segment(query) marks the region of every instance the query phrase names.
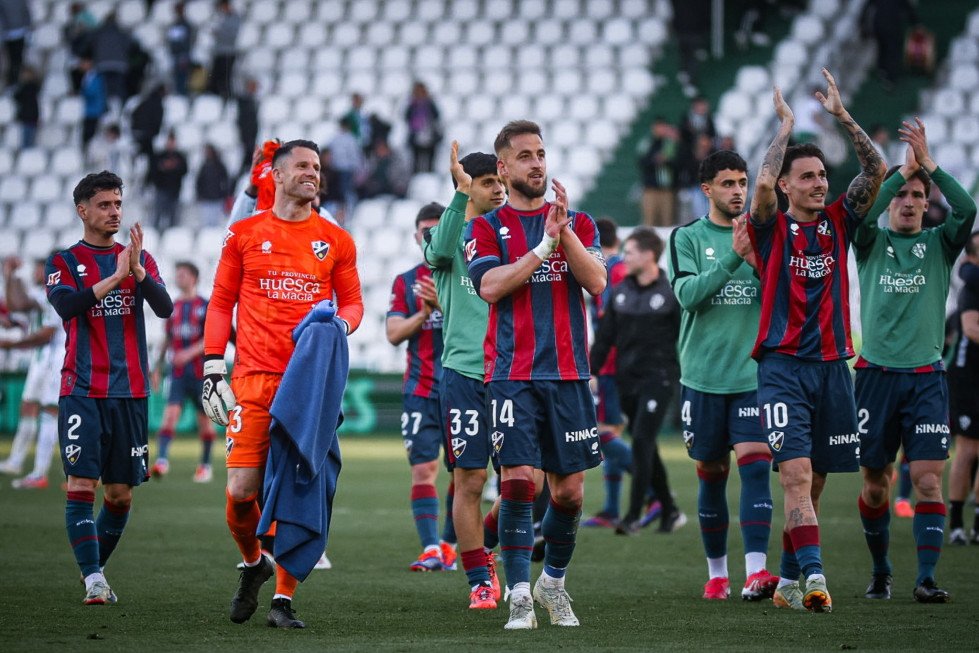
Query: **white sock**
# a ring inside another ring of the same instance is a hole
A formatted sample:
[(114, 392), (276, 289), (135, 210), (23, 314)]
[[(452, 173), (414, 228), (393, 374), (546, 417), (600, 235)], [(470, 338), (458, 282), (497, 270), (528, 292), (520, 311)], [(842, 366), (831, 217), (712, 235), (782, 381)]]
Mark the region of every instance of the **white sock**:
[(511, 597), (519, 598), (524, 597), (530, 597), (530, 582), (519, 582), (514, 584), (512, 588), (508, 588), (508, 592)]
[(36, 418), (21, 418), (18, 424), (8, 460), (14, 466), (20, 467), (23, 463), (34, 442), (38, 429), (38, 422)]
[(729, 574), (728, 575), (727, 554), (718, 558), (713, 559), (709, 558), (707, 559), (709, 575), (711, 579), (720, 577), (723, 578), (728, 578)]
[(812, 581), (817, 580), (825, 582), (825, 576), (822, 574), (813, 574), (807, 577), (807, 583), (814, 582)]
[(86, 590), (90, 590), (92, 586), (95, 582), (100, 581), (104, 583), (107, 581), (101, 571), (86, 576), (84, 580), (85, 584)]
[(798, 582), (799, 581), (788, 578), (780, 577), (778, 583), (777, 587), (781, 588), (782, 587)]
[(58, 433), (57, 416), (42, 411), (40, 416), (34, 468), (30, 475), (38, 478), (46, 477), (52, 461), (52, 455), (58, 443)]
[(540, 579), (543, 586), (552, 589), (564, 589), (565, 579), (563, 576), (559, 578), (550, 576), (546, 571), (542, 571)]
[(765, 569), (767, 558), (767, 554), (763, 552), (750, 552), (745, 554), (745, 561), (746, 575), (750, 576)]

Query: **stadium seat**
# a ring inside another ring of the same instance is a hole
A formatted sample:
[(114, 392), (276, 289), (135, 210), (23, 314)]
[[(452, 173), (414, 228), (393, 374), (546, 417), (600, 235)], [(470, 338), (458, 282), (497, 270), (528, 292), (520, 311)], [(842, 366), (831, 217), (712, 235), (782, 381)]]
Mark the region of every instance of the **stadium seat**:
[(263, 38), (263, 43), (269, 47), (276, 51), (285, 49), (295, 42), (296, 30), (296, 26), (290, 23), (278, 22), (273, 22), (265, 26)]
[(12, 172), (14, 168), (14, 149), (0, 148), (0, 178), (3, 178)]
[(530, 22), (548, 18), (548, 9), (546, 0), (520, 0), (516, 5), (516, 14), (522, 19)]
[(428, 27), (425, 23), (415, 20), (409, 20), (402, 23), (398, 26), (398, 35), (397, 42), (404, 46), (413, 47), (417, 47), (429, 43), (429, 32)]
[(974, 11), (969, 17), (967, 23), (967, 28), (966, 33), (970, 36), (976, 39), (979, 39), (979, 12)]
[(965, 91), (972, 91), (979, 87), (979, 64), (973, 63), (954, 63), (949, 72), (949, 82), (952, 87), (958, 89)]
[(771, 77), (766, 69), (762, 66), (755, 66), (749, 65), (740, 67), (736, 76), (735, 86), (737, 90), (751, 95), (768, 91), (771, 89)]
[(319, 0), (315, 3), (315, 16), (312, 20), (321, 24), (334, 25), (344, 21), (346, 16), (344, 0)]
[(497, 23), (501, 22), (515, 15), (514, 4), (513, 0), (494, 0), (491, 2), (483, 2), (483, 19), (490, 22)]
[(804, 44), (797, 40), (791, 39), (787, 39), (782, 41), (775, 47), (773, 67), (777, 70), (784, 67), (793, 68), (798, 68), (808, 63), (809, 57), (808, 50)]
[(972, 145), (979, 142), (979, 117), (973, 114), (971, 115), (962, 115), (954, 120), (952, 127), (952, 134), (955, 141)]
[(634, 97), (645, 99), (652, 93), (655, 87), (655, 82), (650, 71), (644, 67), (637, 67), (623, 71), (620, 88)]
[[(539, 101), (545, 96), (550, 95), (550, 74), (538, 66), (531, 67), (523, 67), (516, 79), (516, 86), (517, 94), (527, 96), (534, 99), (535, 101)], [(541, 116), (545, 119), (555, 116)]]
[(592, 98), (599, 97), (615, 91), (619, 85), (618, 78), (615, 67), (593, 69), (588, 71), (585, 77), (585, 94), (581, 96), (574, 98), (574, 102), (579, 102), (585, 97), (591, 96)]
[(350, 48), (347, 52), (346, 59), (346, 69), (349, 71), (373, 70), (376, 66), (377, 60), (377, 48), (365, 45), (361, 45)]
[(32, 179), (31, 182), (30, 197), (35, 201), (43, 203), (61, 201), (65, 199), (63, 192), (63, 184), (61, 178), (55, 174), (43, 174), (31, 175)]
[(669, 35), (669, 30), (664, 21), (656, 16), (642, 19), (636, 29), (636, 37), (637, 41), (646, 44), (650, 47), (658, 49), (665, 44)]
[(921, 115), (920, 118), (926, 127), (929, 143), (933, 145), (942, 144), (948, 141), (950, 137), (949, 120), (945, 117), (937, 113), (932, 113)]
[(979, 88), (970, 93), (969, 101), (968, 103), (969, 107), (969, 111), (974, 114), (979, 114)]
[(450, 14), (447, 18), (455, 22), (465, 23), (477, 18), (479, 14), (479, 0), (453, 0), (453, 2), (446, 4)]
[(64, 195), (49, 203), (44, 211), (44, 224), (45, 228), (55, 231), (72, 230), (76, 233), (76, 238), (80, 237), (79, 220), (71, 206), (71, 200), (65, 201)]
[(289, 0), (282, 3), (282, 8), (279, 14), (279, 19), (286, 24), (292, 25), (298, 27), (306, 23), (311, 21), (313, 14), (313, 8), (314, 2), (311, 0)]
[(513, 64), (513, 49), (509, 45), (497, 44), (491, 44), (482, 48), (482, 54), (481, 59), (484, 63), (492, 68), (501, 69), (510, 69)]
[(937, 90), (934, 96), (933, 104), (935, 112), (941, 115), (949, 118), (953, 118), (961, 114), (965, 110), (966, 106), (964, 93), (954, 88), (947, 87)]
[(560, 43), (564, 38), (564, 26), (562, 22), (558, 20), (543, 20), (535, 22), (532, 41), (539, 45), (551, 46)]
[[(366, 27), (365, 38), (365, 44), (380, 49), (380, 55), (383, 61), (388, 49), (393, 49), (396, 51), (403, 50), (406, 48), (395, 39), (395, 23), (387, 21), (372, 23)], [(402, 60), (402, 66), (407, 60), (407, 56)]]
[(220, 97), (214, 95), (202, 94), (194, 98), (191, 107), (191, 113), (190, 120), (200, 125), (208, 125), (213, 124), (221, 120), (224, 109), (224, 105)]
[(160, 241), (160, 248), (161, 257), (168, 257), (175, 260), (176, 259), (186, 257), (196, 250), (194, 230), (189, 227), (181, 225), (177, 225), (167, 229), (161, 234)]
[(616, 62), (616, 48), (603, 42), (596, 42), (585, 48), (584, 49), (584, 63), (587, 68), (606, 68), (614, 66)]
[(408, 198), (422, 202), (424, 204), (434, 201), (440, 201), (439, 195), (441, 187), (441, 179), (442, 173), (432, 172), (428, 173), (421, 173), (413, 175), (409, 181), (407, 194)]
[[(334, 26), (332, 32), (332, 41), (333, 45), (346, 49), (351, 47), (360, 43), (362, 30), (359, 24), (343, 22)], [(353, 6), (364, 6), (374, 4), (372, 3), (358, 3)]]
[(966, 172), (969, 165), (969, 158), (966, 149), (961, 143), (955, 142), (948, 142), (934, 148), (934, 159), (941, 162), (942, 168), (954, 176), (958, 176)]
[(618, 144), (620, 137), (619, 133), (612, 120), (605, 118), (598, 118), (588, 121), (583, 125), (584, 144), (590, 146), (596, 150), (596, 155), (603, 158)]
[(49, 164), (47, 152), (39, 148), (31, 148), (33, 149), (21, 150), (18, 156), (16, 167), (18, 174), (28, 177), (33, 177), (40, 174), (46, 170)]
[(55, 117), (55, 122), (64, 125), (72, 125), (81, 124), (83, 116), (83, 106), (82, 99), (77, 96), (62, 97), (58, 102)]
[(828, 21), (836, 17), (840, 10), (840, 0), (812, 0), (809, 4), (809, 11), (816, 16), (824, 21)]
[(979, 61), (979, 39), (973, 38), (966, 36), (961, 36), (953, 39), (950, 45), (948, 59), (953, 63), (974, 63)]
[(37, 26), (35, 30), (31, 32), (31, 41), (30, 45), (32, 49), (35, 48), (42, 51), (48, 51), (60, 46), (62, 43), (62, 37), (57, 25), (53, 23), (45, 23)]
[(527, 119), (532, 115), (530, 108), (531, 103), (528, 96), (520, 94), (513, 94), (502, 97), (497, 113), (501, 124), (510, 120), (523, 119)]
[(738, 89), (727, 91), (721, 98), (718, 107), (717, 113), (724, 116), (725, 119), (732, 121), (736, 123), (751, 114), (754, 109), (752, 100), (752, 96)]
[(807, 46), (815, 46), (823, 40), (825, 34), (824, 21), (815, 15), (803, 13), (797, 16), (793, 22), (791, 29), (791, 36), (795, 39)]
[(605, 21), (602, 31), (602, 40), (607, 44), (618, 46), (626, 45), (633, 42), (636, 39), (633, 27), (633, 21), (626, 18), (618, 17)]
[(125, 0), (117, 4), (115, 8), (117, 21), (120, 26), (126, 29), (131, 29), (135, 26), (145, 21), (146, 17), (145, 8), (145, 3), (141, 0)]
[(363, 25), (372, 22), (378, 18), (378, 10), (381, 3), (371, 2), (351, 2), (348, 6), (348, 13), (347, 20), (351, 22)]
[(631, 95), (620, 92), (608, 94), (604, 97), (602, 102), (603, 106), (602, 114), (609, 118), (621, 123), (629, 123), (634, 117), (636, 113), (636, 101)]
[(556, 94), (567, 96), (574, 96), (584, 91), (583, 74), (578, 68), (565, 68), (555, 72), (553, 76), (553, 82), (550, 91)]
[(530, 41), (530, 22), (526, 20), (518, 18), (510, 18), (499, 25), (499, 37), (500, 41), (503, 45), (516, 47), (518, 50)]
[(5, 125), (10, 126), (13, 124), (15, 115), (15, 106), (12, 98), (8, 95), (5, 94), (0, 97), (0, 125)]
[(25, 231), (21, 245), (20, 251), (24, 260), (32, 260), (40, 258), (47, 258), (54, 247), (55, 243), (55, 237), (52, 231), (44, 229), (30, 229)]
[(414, 221), (418, 211), (425, 202), (414, 199), (409, 199), (396, 199), (392, 201), (388, 211), (387, 224), (391, 231), (388, 232), (388, 236), (393, 233), (399, 230), (413, 230)]
[(22, 255), (23, 251), (21, 244), (21, 233), (18, 229), (8, 227), (0, 230), (0, 258), (4, 258), (15, 254)]
[[(213, 18), (214, 12), (214, 3), (206, 0), (198, 0), (187, 2), (185, 8), (185, 15), (189, 22), (196, 25), (200, 25), (205, 24)], [(172, 20), (172, 13), (165, 18), (167, 23)]]

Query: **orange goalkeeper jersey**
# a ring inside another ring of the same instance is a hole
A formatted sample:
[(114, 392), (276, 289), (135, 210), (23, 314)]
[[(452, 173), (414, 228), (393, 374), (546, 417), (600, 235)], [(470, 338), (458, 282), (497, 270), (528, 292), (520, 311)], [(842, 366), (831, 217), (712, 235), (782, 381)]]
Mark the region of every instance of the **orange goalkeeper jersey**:
[(356, 251), (352, 236), (312, 211), (307, 219), (297, 222), (282, 220), (268, 210), (231, 225), (226, 233), (205, 323), (205, 354), (223, 355), (230, 335), (234, 305), (238, 304), (236, 354), (233, 376), (238, 377), (255, 372), (283, 373), (293, 351), (292, 330), (317, 302), (335, 297), (338, 308), (337, 315), (348, 322), (352, 331), (359, 325), (364, 311), (356, 262)]

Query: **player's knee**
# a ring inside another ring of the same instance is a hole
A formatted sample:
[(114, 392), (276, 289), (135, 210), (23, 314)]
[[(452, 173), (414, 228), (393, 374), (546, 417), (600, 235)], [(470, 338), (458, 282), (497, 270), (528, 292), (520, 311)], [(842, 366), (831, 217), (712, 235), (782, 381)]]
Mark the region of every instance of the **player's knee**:
[(942, 501), (942, 480), (940, 474), (932, 472), (927, 472), (914, 479), (913, 484), (915, 494), (919, 501)]

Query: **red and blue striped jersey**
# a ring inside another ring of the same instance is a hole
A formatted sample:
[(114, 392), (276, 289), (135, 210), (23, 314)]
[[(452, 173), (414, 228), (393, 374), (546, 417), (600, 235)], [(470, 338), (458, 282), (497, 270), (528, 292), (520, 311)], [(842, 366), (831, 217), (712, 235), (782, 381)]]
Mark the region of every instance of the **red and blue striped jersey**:
[(766, 353), (778, 352), (806, 360), (825, 361), (851, 358), (854, 354), (850, 332), (848, 251), (854, 231), (861, 220), (847, 204), (843, 196), (818, 214), (817, 220), (799, 223), (791, 215), (781, 211), (769, 222), (760, 225), (749, 219), (749, 235), (760, 266), (762, 301), (760, 327), (751, 357), (758, 359)]
[[(628, 275), (622, 254), (615, 254), (606, 259), (606, 266), (608, 277), (605, 289), (600, 295), (594, 298), (592, 316), (593, 330), (597, 331), (597, 327), (611, 294), (612, 288), (623, 280)], [(616, 371), (616, 349), (613, 345), (599, 373), (601, 375), (614, 375)]]
[[(407, 364), (402, 389), (403, 394), (429, 398), (438, 395), (438, 381), (442, 373), (442, 362), (443, 340), (442, 336), (443, 316), (440, 311), (434, 310), (423, 324), (421, 329), (408, 339), (406, 351)], [(421, 310), (423, 300), (415, 294), (414, 286), (420, 279), (431, 278), (431, 272), (425, 264), (420, 264), (414, 268), (399, 275), (393, 284), (387, 316), (410, 317)]]
[[(167, 319), (165, 327), (170, 341), (171, 350), (175, 352), (181, 350), (186, 349), (203, 339), (205, 319), (208, 301), (199, 295), (189, 299), (178, 299), (174, 301), (174, 309), (172, 315)], [(186, 375), (199, 379), (203, 379), (203, 353), (189, 362), (182, 368), (174, 367), (172, 371), (173, 377), (182, 377)]]
[[(489, 321), (484, 343), (484, 380), (588, 380), (589, 374), (586, 317), (582, 288), (571, 272), (563, 247), (559, 246), (548, 260), (543, 261), (527, 282), (508, 296), (490, 305)], [(533, 211), (520, 211), (507, 204), (490, 213), (472, 220), (467, 228), (465, 248), (469, 274), (478, 292), (483, 275), (492, 268), (516, 262), (543, 239), (546, 214), (551, 203)], [(568, 211), (572, 229), (587, 249), (600, 253), (598, 232), (594, 221), (587, 213)]]
[[(66, 336), (66, 355), (62, 372), (60, 396), (82, 396), (94, 398), (140, 398), (148, 396), (150, 391), (143, 294), (131, 273), (125, 280), (85, 312), (65, 322)], [(111, 276), (116, 271), (118, 254), (125, 248), (120, 242), (106, 248), (95, 247), (80, 241), (71, 247), (51, 256), (46, 263), (47, 296), (50, 300), (60, 293), (84, 290)], [(156, 262), (145, 249), (141, 255), (141, 261), (148, 277), (163, 286)]]

